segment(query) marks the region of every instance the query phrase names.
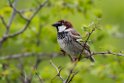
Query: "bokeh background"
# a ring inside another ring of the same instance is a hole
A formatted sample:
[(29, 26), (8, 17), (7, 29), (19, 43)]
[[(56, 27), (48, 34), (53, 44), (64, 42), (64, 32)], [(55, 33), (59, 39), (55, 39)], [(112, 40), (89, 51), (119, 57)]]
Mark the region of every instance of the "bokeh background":
[[(51, 24), (61, 19), (67, 20), (71, 22), (76, 30), (81, 34), (84, 39), (86, 35), (88, 27), (87, 26), (93, 22), (96, 23), (96, 20), (99, 19), (99, 29), (94, 32), (91, 37), (89, 41), (89, 44), (92, 51), (98, 52), (111, 51), (117, 53), (124, 53), (124, 17), (124, 0), (49, 0), (46, 6), (43, 7), (40, 11), (33, 19), (27, 30), (23, 33), (15, 37), (9, 39), (3, 43), (1, 48), (0, 49), (0, 57), (10, 56), (15, 54), (19, 54), (27, 52), (33, 52), (37, 53), (41, 52), (46, 53), (56, 53), (60, 51), (56, 38), (56, 29), (51, 26)], [(124, 83), (124, 57), (122, 56), (110, 55), (103, 56), (105, 55), (97, 55), (93, 57), (95, 57), (96, 61), (93, 65), (89, 60), (83, 60), (79, 62), (76, 68), (76, 70), (80, 72), (75, 76), (72, 82), (73, 83), (109, 83)], [(35, 56), (31, 56), (29, 57), (22, 57), (18, 59), (10, 59), (4, 60), (0, 59), (0, 83), (21, 83), (20, 75), (21, 71), (19, 67), (20, 63), (22, 65), (23, 63), (23, 69), (26, 75), (29, 76), (30, 74), (33, 75), (32, 83), (39, 83), (39, 78), (35, 75), (36, 71), (42, 79), (43, 79), (45, 83), (50, 83), (52, 79), (52, 83), (62, 83), (60, 79), (58, 78), (53, 79), (56, 75), (57, 73), (53, 66), (50, 65), (49, 60), (51, 59), (42, 59), (42, 61), (39, 66), (37, 70), (33, 70), (32, 67), (35, 64), (36, 58)], [(23, 14), (26, 18), (30, 17), (35, 9), (34, 8), (38, 6), (41, 3), (45, 1), (43, 0), (18, 0), (16, 7), (19, 10), (26, 10)], [(69, 72), (69, 69), (72, 65), (69, 59), (65, 55), (65, 57), (58, 56), (54, 58), (52, 58), (52, 60), (57, 66), (61, 66), (63, 67), (62, 74), (63, 78), (66, 78)], [(9, 19), (12, 12), (12, 8), (9, 5), (7, 0), (1, 0), (0, 3), (0, 16), (4, 17), (4, 18), (7, 23)], [(25, 24), (25, 20), (24, 20), (18, 15), (16, 15), (11, 26), (10, 30), (10, 34), (14, 33), (20, 30)], [(6, 30), (2, 22), (0, 20), (0, 37), (2, 37)]]

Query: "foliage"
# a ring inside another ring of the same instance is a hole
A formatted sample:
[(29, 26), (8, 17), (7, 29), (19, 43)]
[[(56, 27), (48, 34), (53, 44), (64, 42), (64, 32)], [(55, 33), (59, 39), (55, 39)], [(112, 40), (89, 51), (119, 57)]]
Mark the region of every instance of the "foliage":
[[(40, 53), (38, 52), (49, 53), (59, 52), (59, 47), (56, 40), (56, 32), (54, 28), (52, 28), (51, 24), (61, 19), (64, 19), (70, 21), (73, 25), (76, 30), (79, 31), (82, 36), (83, 39), (86, 39), (87, 33), (93, 27), (92, 24), (93, 22), (97, 24), (98, 28), (91, 36), (89, 41), (88, 42), (92, 51), (98, 52), (110, 50), (114, 52), (118, 52), (122, 51), (123, 54), (124, 44), (123, 45), (124, 40), (124, 33), (123, 35), (124, 30), (122, 27), (124, 26), (123, 22), (124, 22), (123, 14), (124, 12), (115, 12), (117, 11), (121, 11), (124, 7), (122, 3), (124, 2), (122, 1), (119, 2), (115, 0), (111, 1), (112, 0), (48, 0), (48, 2), (39, 12), (32, 20), (31, 23), (27, 29), (21, 34), (12, 38), (10, 38), (3, 43), (1, 48), (0, 49), (0, 55), (4, 57), (4, 56), (22, 53), (29, 52)], [(55, 77), (57, 73), (54, 67), (50, 65), (49, 59), (41, 59), (41, 61), (37, 69), (34, 68), (35, 63), (39, 57), (36, 57), (35, 54), (33, 56), (18, 58), (19, 59), (14, 59), (0, 60), (0, 83), (10, 82), (15, 83), (19, 83), (21, 82), (22, 72), (28, 77), (33, 76), (32, 81), (32, 83), (39, 83), (39, 75), (41, 78), (46, 83), (61, 83), (61, 80), (58, 78), (53, 78)], [(100, 56), (95, 56), (96, 62), (97, 63), (92, 63), (89, 61), (84, 59), (79, 62), (75, 69), (75, 70), (80, 72), (74, 77), (72, 83), (95, 83), (99, 82), (104, 83), (111, 83), (115, 82), (122, 83), (124, 82), (124, 77), (123, 73), (124, 67), (124, 57), (121, 57), (113, 55), (98, 55)], [(28, 0), (26, 1), (22, 0), (18, 0), (16, 7), (19, 10), (21, 10), (21, 12), (26, 18), (30, 18), (33, 13), (34, 13), (35, 9), (39, 4), (44, 2), (44, 0)], [(63, 69), (61, 73), (64, 79), (68, 76), (69, 70), (72, 66), (73, 65), (70, 61), (66, 56), (64, 57), (58, 56), (54, 58), (52, 58), (52, 59), (54, 63), (58, 66), (61, 66)], [(7, 0), (1, 0), (0, 11), (0, 17), (4, 17), (6, 23), (7, 22), (8, 22), (10, 18), (12, 12), (12, 8), (9, 5)], [(23, 19), (17, 14), (14, 19), (10, 29), (10, 34), (12, 34), (22, 29), (26, 22), (24, 19)], [(4, 33), (5, 33), (6, 29), (1, 20), (0, 23), (0, 38), (2, 38)], [(117, 5), (115, 8), (110, 7), (111, 2), (113, 2), (113, 6)], [(97, 23), (96, 19), (102, 19)], [(90, 24), (92, 27), (88, 28)], [(111, 10), (111, 12), (107, 11)], [(10, 0), (13, 1), (15, 0)], [(110, 4), (105, 4), (108, 3)]]

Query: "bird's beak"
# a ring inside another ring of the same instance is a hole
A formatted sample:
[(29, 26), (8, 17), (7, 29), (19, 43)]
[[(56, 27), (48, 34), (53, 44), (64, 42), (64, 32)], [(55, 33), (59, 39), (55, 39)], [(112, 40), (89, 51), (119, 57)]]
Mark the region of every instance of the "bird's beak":
[(53, 28), (54, 27), (58, 26), (56, 24), (52, 24)]
[(52, 25), (52, 26), (57, 27), (61, 24), (58, 22), (53, 24)]

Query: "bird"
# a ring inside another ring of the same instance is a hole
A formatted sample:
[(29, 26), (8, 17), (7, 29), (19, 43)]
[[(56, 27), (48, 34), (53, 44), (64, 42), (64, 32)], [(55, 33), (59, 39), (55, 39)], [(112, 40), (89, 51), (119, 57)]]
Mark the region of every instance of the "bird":
[(73, 26), (69, 21), (65, 20), (60, 20), (55, 23), (51, 25), (56, 28), (57, 32), (57, 40), (62, 52), (63, 52), (69, 55), (69, 56), (72, 62), (73, 61), (79, 60), (79, 57), (80, 55), (86, 57), (84, 58), (88, 58), (91, 62), (95, 62), (95, 60), (92, 55), (90, 49), (90, 48), (87, 43), (86, 45), (85, 43), (82, 39), (81, 35), (73, 28)]

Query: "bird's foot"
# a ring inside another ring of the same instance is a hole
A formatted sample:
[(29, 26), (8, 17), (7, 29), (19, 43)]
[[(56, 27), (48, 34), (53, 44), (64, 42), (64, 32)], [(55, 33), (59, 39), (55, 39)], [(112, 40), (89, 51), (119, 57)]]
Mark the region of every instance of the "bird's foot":
[(72, 62), (78, 62), (79, 60), (79, 58), (77, 57), (73, 57), (72, 60)]

